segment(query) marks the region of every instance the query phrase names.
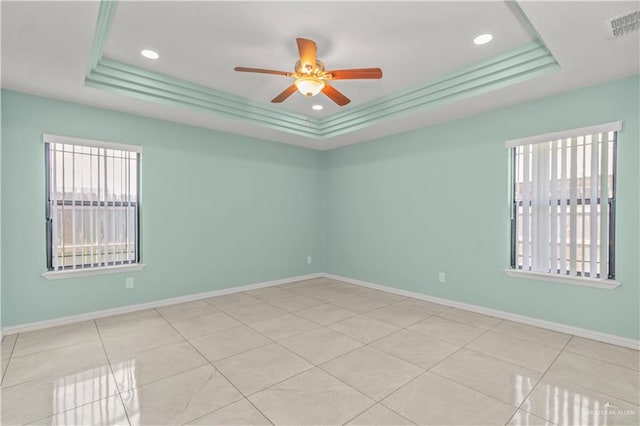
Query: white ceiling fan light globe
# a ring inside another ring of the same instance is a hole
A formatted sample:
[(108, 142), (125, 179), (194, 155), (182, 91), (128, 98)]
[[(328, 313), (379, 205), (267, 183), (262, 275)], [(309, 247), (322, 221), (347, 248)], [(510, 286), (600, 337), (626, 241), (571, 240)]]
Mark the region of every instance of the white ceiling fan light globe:
[(325, 85), (324, 81), (316, 78), (308, 77), (300, 77), (295, 82), (296, 87), (300, 93), (308, 97), (312, 97), (316, 95), (321, 92)]

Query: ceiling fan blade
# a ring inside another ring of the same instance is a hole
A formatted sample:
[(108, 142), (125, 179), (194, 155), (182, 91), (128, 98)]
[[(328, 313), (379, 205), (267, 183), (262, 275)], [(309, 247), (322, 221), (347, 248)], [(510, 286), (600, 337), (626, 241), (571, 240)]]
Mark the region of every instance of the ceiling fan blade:
[(295, 85), (296, 84), (293, 84), (287, 88), (281, 93), (273, 99), (270, 101), (273, 103), (280, 103), (282, 102), (292, 95), (297, 89)]
[(300, 62), (303, 68), (311, 71), (315, 69), (316, 63), (317, 46), (314, 41), (302, 38), (296, 38), (297, 43), (300, 57)]
[(362, 68), (360, 69), (351, 69), (337, 70), (327, 71), (325, 75), (329, 74), (331, 79), (337, 80), (342, 79), (378, 79), (382, 78), (382, 70), (379, 68)]
[(340, 106), (344, 106), (350, 102), (350, 99), (343, 94), (332, 86), (326, 83), (323, 89), (322, 88), (322, 92), (333, 101)]
[(292, 73), (282, 71), (263, 69), (255, 68), (239, 67), (235, 67), (234, 70), (240, 72), (246, 72), (257, 73), (270, 74), (286, 76), (290, 76), (291, 74)]

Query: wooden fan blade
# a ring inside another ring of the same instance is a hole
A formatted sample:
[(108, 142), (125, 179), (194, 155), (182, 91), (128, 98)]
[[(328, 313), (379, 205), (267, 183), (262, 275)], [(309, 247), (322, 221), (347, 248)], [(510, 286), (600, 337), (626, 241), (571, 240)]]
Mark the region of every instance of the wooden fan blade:
[(326, 83), (323, 89), (322, 88), (322, 92), (333, 101), (340, 106), (344, 106), (350, 102), (350, 99), (343, 94), (332, 86)]
[(235, 67), (234, 70), (240, 72), (246, 72), (257, 73), (270, 74), (286, 76), (290, 76), (292, 74), (287, 72), (274, 70), (263, 69), (255, 68), (239, 67)]
[(281, 93), (273, 99), (270, 101), (273, 103), (280, 103), (282, 102), (292, 95), (297, 89), (295, 85), (296, 84), (293, 84), (287, 88)]
[(314, 41), (302, 38), (296, 38), (297, 43), (300, 57), (300, 62), (302, 65), (302, 67), (311, 71), (315, 69), (316, 63), (317, 46)]
[(335, 80), (342, 79), (378, 79), (382, 78), (382, 70), (379, 68), (363, 68), (359, 69), (349, 69), (328, 71), (324, 74), (332, 75), (330, 78)]

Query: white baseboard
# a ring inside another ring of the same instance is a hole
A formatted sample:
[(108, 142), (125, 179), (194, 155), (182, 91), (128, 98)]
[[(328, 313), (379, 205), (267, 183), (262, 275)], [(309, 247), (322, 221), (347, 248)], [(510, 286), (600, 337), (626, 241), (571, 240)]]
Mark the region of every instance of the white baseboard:
[(640, 340), (633, 339), (615, 335), (544, 320), (536, 318), (465, 303), (431, 296), (406, 290), (399, 289), (383, 285), (371, 283), (351, 278), (326, 273), (321, 275), (324, 277), (378, 290), (449, 306), (516, 322), (541, 328), (573, 335), (589, 339), (633, 349), (640, 350)]
[(199, 293), (144, 303), (102, 310), (67, 316), (41, 321), (21, 324), (2, 328), (2, 335), (9, 335), (42, 329), (110, 316), (127, 313), (180, 303), (240, 292), (310, 279), (324, 277), (323, 273), (316, 273), (307, 275), (299, 276), (264, 282)]
[(305, 280), (324, 277), (403, 296), (427, 301), (483, 314), (520, 323), (573, 335), (633, 349), (640, 350), (640, 340), (637, 340), (554, 322), (456, 301), (427, 295), (410, 291), (327, 273), (311, 274), (223, 289), (132, 305), (61, 317), (48, 320), (22, 324), (1, 328), (3, 336), (73, 323), (169, 305), (251, 290)]

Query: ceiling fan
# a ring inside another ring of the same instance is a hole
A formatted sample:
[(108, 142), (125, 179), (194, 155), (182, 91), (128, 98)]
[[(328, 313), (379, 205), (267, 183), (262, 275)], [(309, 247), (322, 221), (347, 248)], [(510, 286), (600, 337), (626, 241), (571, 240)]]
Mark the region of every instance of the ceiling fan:
[(300, 58), (295, 65), (295, 72), (289, 72), (255, 68), (235, 67), (234, 71), (280, 75), (296, 79), (294, 83), (273, 99), (271, 103), (281, 103), (289, 97), (297, 90), (304, 95), (310, 97), (314, 96), (321, 92), (340, 106), (348, 104), (351, 100), (327, 82), (331, 80), (358, 79), (380, 79), (383, 71), (379, 68), (371, 68), (349, 69), (326, 71), (323, 63), (316, 58), (317, 46), (314, 41), (302, 38), (296, 38)]

